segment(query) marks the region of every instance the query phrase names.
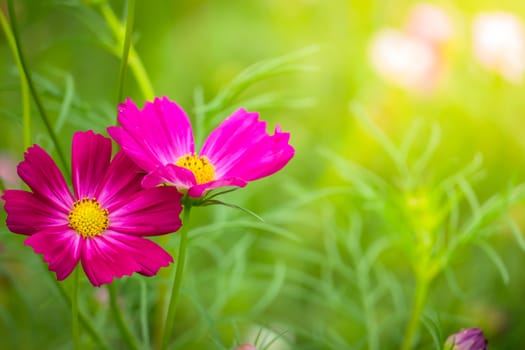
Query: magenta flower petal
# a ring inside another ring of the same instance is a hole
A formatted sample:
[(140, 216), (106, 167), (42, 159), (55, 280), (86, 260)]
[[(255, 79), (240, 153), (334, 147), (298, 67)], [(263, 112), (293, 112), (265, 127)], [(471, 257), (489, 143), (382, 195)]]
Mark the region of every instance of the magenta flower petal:
[(275, 130), (275, 135), (267, 135), (266, 130), (266, 122), (258, 120), (258, 114), (248, 112), (241, 108), (230, 116), (210, 134), (203, 146), (201, 154), (208, 157), (214, 165), (217, 178), (239, 177), (249, 182), (272, 174), (284, 167), (294, 155), (294, 148), (288, 144), (289, 138), (289, 133), (282, 133), (278, 126)]
[(67, 203), (72, 203), (73, 198), (67, 186), (63, 176), (53, 160), (44, 150), (36, 144), (28, 149), (24, 156), (25, 159), (18, 166), (18, 173), (21, 178), (33, 191), (50, 205), (57, 207), (66, 212), (70, 209)]
[(174, 260), (164, 250), (154, 243), (145, 239), (109, 231), (105, 235), (94, 239), (89, 239), (85, 240), (85, 245), (81, 255), (81, 259), (82, 265), (87, 276), (93, 285), (98, 286), (105, 283), (111, 283), (114, 277), (131, 276), (135, 271), (147, 276), (153, 276), (162, 266), (167, 266)]
[(120, 105), (118, 120), (123, 127), (108, 127), (108, 132), (129, 156), (143, 169), (151, 171), (158, 166), (172, 163), (183, 155), (194, 152), (194, 140), (189, 119), (184, 111), (176, 103), (165, 98), (157, 98), (152, 102), (146, 102), (143, 109), (139, 110), (132, 100), (128, 99), (125, 103)]
[(31, 246), (36, 253), (43, 254), (43, 260), (49, 264), (49, 270), (55, 272), (58, 280), (62, 280), (69, 276), (79, 261), (82, 244), (82, 238), (74, 231), (66, 227), (65, 229), (42, 230), (32, 235), (25, 240), (25, 244)]
[(91, 131), (83, 133), (74, 133), (72, 144), (72, 182), (76, 198), (93, 198), (101, 179), (104, 175), (110, 163), (111, 155), (111, 141), (101, 135), (96, 135)]
[(196, 184), (195, 176), (191, 171), (173, 164), (167, 164), (169, 165), (159, 167), (153, 171), (147, 174), (142, 181), (142, 186), (146, 188), (151, 188), (157, 186), (161, 184), (170, 184), (181, 190), (189, 188)]
[(241, 188), (246, 186), (247, 182), (241, 179), (237, 178), (231, 178), (227, 179), (222, 179), (209, 182), (191, 187), (188, 191), (188, 196), (196, 198), (201, 197), (204, 193), (210, 190), (222, 187), (226, 187), (230, 186), (237, 187), (241, 187)]
[(137, 272), (146, 276), (152, 276), (156, 274), (161, 267), (166, 267), (173, 262), (173, 258), (163, 249), (155, 243), (146, 239), (115, 233), (113, 233), (107, 237), (115, 239), (115, 243), (126, 247), (126, 249), (133, 257), (140, 268)]
[(149, 152), (145, 152), (142, 148), (142, 144), (138, 141), (134, 140), (132, 136), (128, 135), (124, 129), (114, 126), (116, 127), (108, 127), (107, 130), (108, 134), (121, 146), (123, 151), (125, 151), (128, 156), (132, 158), (135, 163), (141, 168), (147, 170), (147, 169), (151, 170), (160, 165), (153, 155)]
[(101, 204), (101, 206), (111, 211), (114, 207), (118, 207), (124, 202), (128, 201), (128, 198), (141, 190), (141, 182), (144, 176), (145, 172), (138, 167), (124, 152), (119, 151), (115, 156), (109, 166), (105, 175), (100, 181), (99, 189), (95, 195)]
[(181, 221), (179, 217), (181, 210), (180, 200), (182, 196), (175, 187), (158, 187), (156, 188), (146, 189), (134, 196), (128, 198), (127, 203), (111, 211), (110, 217), (110, 225), (109, 229), (127, 234), (143, 236), (164, 234), (176, 231), (181, 227)]
[(134, 260), (127, 250), (123, 250), (122, 245), (115, 244), (114, 240), (110, 240), (106, 237), (101, 236), (96, 239), (86, 239), (81, 254), (81, 264), (86, 275), (92, 284), (97, 287), (103, 284), (112, 282), (113, 278), (119, 278), (125, 276), (130, 276), (141, 268)]
[(6, 221), (8, 228), (13, 232), (21, 234), (30, 235), (35, 233), (39, 230), (57, 227), (66, 227), (65, 213), (58, 210), (39, 198), (35, 194), (20, 190), (6, 190), (2, 198), (5, 200), (5, 209), (8, 214)]

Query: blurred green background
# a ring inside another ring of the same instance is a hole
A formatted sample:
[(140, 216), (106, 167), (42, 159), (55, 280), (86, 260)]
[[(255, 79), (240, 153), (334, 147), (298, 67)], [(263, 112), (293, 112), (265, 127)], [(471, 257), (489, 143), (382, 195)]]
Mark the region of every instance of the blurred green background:
[[(242, 212), (222, 207), (197, 208), (192, 219), (192, 242), (174, 348), (193, 349), (231, 348), (237, 342), (253, 342), (259, 329), (273, 329), (270, 338), (287, 331), (268, 349), (399, 348), (413, 294), (410, 248), (402, 249), (392, 243), (407, 224), (407, 218), (397, 214), (400, 196), (415, 192), (432, 198), (440, 183), (480, 155), (482, 160), (476, 179), (468, 182), (480, 203), (525, 180), (525, 140), (521, 132), (525, 124), (525, 83), (506, 79), (478, 61), (473, 49), (473, 21), (481, 12), (506, 11), (525, 21), (524, 1), (441, 1), (431, 2), (449, 16), (452, 35), (433, 49), (440, 66), (430, 88), (407, 88), (381, 75), (370, 61), (373, 37), (386, 27), (405, 33), (410, 16), (418, 2), (412, 1), (261, 0), (257, 1), (154, 1), (137, 1), (133, 42), (158, 96), (167, 95), (194, 116), (195, 90), (199, 89), (207, 103), (249, 65), (303, 50), (292, 70), (250, 85), (229, 108), (244, 106), (259, 111), (268, 124), (290, 132), (296, 156), (282, 172), (225, 196), (226, 200), (254, 211), (265, 219), (265, 225)], [(67, 153), (73, 132), (90, 129), (103, 133), (116, 119), (119, 58), (107, 49), (114, 39), (95, 1), (24, 1), (15, 1), (22, 45), (45, 107), (59, 133), (62, 147)], [(491, 220), (482, 238), (501, 258), (491, 258), (478, 246), (465, 246), (433, 283), (417, 339), (417, 349), (433, 349), (450, 334), (464, 327), (483, 327), (493, 349), (519, 349), (525, 324), (523, 252), (506, 223), (510, 217), (518, 227), (525, 225), (522, 200), (515, 200)], [(23, 237), (10, 234), (4, 224), (0, 227), (0, 348), (33, 349), (70, 349), (69, 312), (45, 272), (41, 259), (23, 244)], [(0, 37), (0, 151), (4, 175), (23, 157), (19, 74), (4, 35)], [(363, 118), (371, 122), (395, 145), (411, 144), (406, 160), (409, 164), (424, 152), (434, 130), (439, 130), (438, 145), (425, 170), (414, 175), (412, 187), (373, 132), (362, 123)], [(161, 276), (149, 279), (134, 276), (118, 282), (128, 319), (138, 333), (139, 286), (149, 285), (150, 337), (155, 335), (156, 290), (166, 283)], [(103, 300), (93, 298), (103, 292), (85, 283), (83, 309), (88, 310), (116, 348), (123, 348)], [(392, 185), (397, 194), (384, 192), (371, 199), (356, 189), (356, 183), (368, 181), (355, 164)], [(32, 139), (54, 154), (53, 147), (34, 106), (32, 110)], [(374, 263), (360, 271), (361, 255), (384, 237), (389, 237), (388, 247)], [(128, 71), (124, 93), (141, 105), (145, 101), (132, 74)], [(350, 244), (355, 254), (342, 248), (356, 222), (361, 222), (360, 237)], [(118, 18), (125, 18), (125, 1), (108, 2)], [(471, 204), (468, 200), (457, 204), (461, 223)], [(329, 241), (335, 242), (342, 261), (335, 262)], [(381, 343), (375, 343), (365, 336), (372, 326)], [(373, 320), (364, 317), (366, 305), (374, 310)], [(369, 305), (362, 295), (375, 295)], [(95, 348), (86, 335), (85, 348)], [(178, 243), (174, 239), (169, 243), (173, 253)], [(341, 272), (338, 264), (348, 266), (348, 273)], [(5, 0), (0, 2), (3, 13), (7, 15)], [(210, 131), (220, 119), (213, 119), (209, 124)], [(7, 180), (7, 187), (21, 186)], [(422, 63), (416, 59), (412, 65), (419, 68)]]

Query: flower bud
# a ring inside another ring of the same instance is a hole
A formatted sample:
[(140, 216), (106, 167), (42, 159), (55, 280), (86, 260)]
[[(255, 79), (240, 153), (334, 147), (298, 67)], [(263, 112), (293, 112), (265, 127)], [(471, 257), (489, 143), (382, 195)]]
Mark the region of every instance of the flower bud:
[(446, 341), (445, 346), (445, 350), (487, 350), (488, 346), (487, 347), (488, 342), (487, 342), (481, 329), (477, 328), (471, 328), (467, 329), (464, 329), (456, 333), (449, 336)]

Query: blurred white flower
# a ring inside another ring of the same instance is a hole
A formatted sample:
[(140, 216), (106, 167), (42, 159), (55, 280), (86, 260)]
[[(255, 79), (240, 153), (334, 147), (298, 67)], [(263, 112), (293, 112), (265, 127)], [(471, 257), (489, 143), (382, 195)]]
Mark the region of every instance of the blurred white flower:
[(436, 50), (430, 45), (416, 37), (394, 29), (383, 29), (372, 38), (369, 51), (371, 65), (382, 78), (392, 83), (405, 88), (413, 90), (427, 91), (431, 89), (434, 85), (439, 62)]
[(510, 13), (502, 12), (481, 13), (473, 20), (473, 46), (475, 57), (483, 66), (500, 74), (509, 82), (518, 83), (521, 81), (523, 73), (525, 69), (525, 34), (523, 24), (518, 17)]
[(425, 41), (430, 44), (437, 45), (441, 45), (451, 40), (454, 34), (454, 27), (451, 19), (445, 10), (435, 5), (428, 3), (418, 3), (412, 9), (406, 23), (406, 32)]
[(442, 74), (445, 62), (444, 47), (454, 36), (454, 27), (451, 18), (444, 9), (430, 3), (418, 3), (411, 9), (403, 30), (391, 29), (384, 29), (378, 32), (372, 39), (370, 46), (370, 59), (372, 67), (383, 79), (406, 89), (425, 93), (432, 92)]

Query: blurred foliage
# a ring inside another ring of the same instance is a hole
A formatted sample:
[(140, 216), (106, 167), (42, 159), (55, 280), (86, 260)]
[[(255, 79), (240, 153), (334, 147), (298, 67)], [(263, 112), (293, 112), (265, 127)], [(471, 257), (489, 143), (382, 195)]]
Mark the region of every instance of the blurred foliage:
[[(436, 86), (430, 93), (405, 90), (382, 80), (369, 63), (369, 41), (378, 30), (387, 27), (401, 28), (416, 1), (289, 0), (230, 1), (212, 0), (182, 1), (137, 1), (133, 41), (157, 96), (165, 95), (178, 102), (193, 117), (199, 141), (231, 111), (240, 106), (259, 111), (271, 129), (277, 124), (290, 133), (297, 155), (282, 172), (224, 196), (225, 201), (249, 209), (263, 218), (264, 222), (232, 208), (217, 206), (195, 208), (191, 221), (190, 248), (173, 349), (230, 349), (239, 343), (256, 342), (261, 349), (398, 349), (409, 315), (418, 267), (422, 256), (438, 263), (416, 336), (417, 349), (439, 349), (447, 335), (466, 327), (482, 327), (493, 349), (520, 349), (525, 321), (523, 260), (525, 221), (522, 184), (525, 179), (525, 98), (525, 83), (512, 84), (477, 64), (472, 52), (471, 21), (478, 12), (500, 10), (510, 11), (525, 21), (524, 1), (434, 1), (448, 12), (454, 23), (454, 36), (444, 49), (444, 70)], [(91, 129), (102, 133), (115, 122), (119, 64), (114, 38), (95, 0), (15, 0), (21, 39), (36, 86), (66, 154), (74, 131)], [(40, 259), (2, 224), (0, 235), (0, 344), (7, 349), (71, 349), (70, 314)], [(161, 296), (173, 268), (148, 279), (135, 276), (118, 281), (119, 301), (133, 330), (146, 347), (155, 340)], [(17, 68), (5, 37), (0, 35), (0, 156), (23, 159), (20, 83)], [(83, 280), (81, 306), (114, 349), (123, 349), (115, 323), (109, 313), (105, 288), (94, 288)], [(33, 104), (31, 140), (57, 155)], [(128, 73), (123, 94), (142, 104), (145, 100), (133, 75)], [(126, 1), (108, 2), (118, 18), (124, 17)], [(82, 335), (84, 349), (97, 348), (87, 335)], [(176, 252), (176, 235), (167, 244), (169, 252)], [(6, 14), (5, 1), (0, 1), (1, 10)]]

